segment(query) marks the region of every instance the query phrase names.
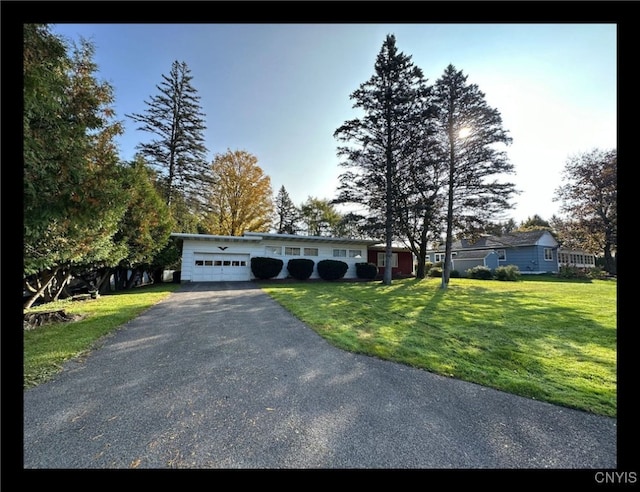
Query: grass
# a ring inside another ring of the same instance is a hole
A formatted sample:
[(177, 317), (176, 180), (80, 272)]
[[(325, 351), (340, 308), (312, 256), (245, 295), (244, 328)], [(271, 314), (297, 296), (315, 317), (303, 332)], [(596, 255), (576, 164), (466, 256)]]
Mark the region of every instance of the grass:
[[(417, 279), (394, 280), (390, 287), (377, 282), (259, 282), (262, 289), (331, 343), (343, 349), (389, 360), (535, 399), (612, 417), (617, 413), (616, 347), (617, 285), (613, 280), (572, 281), (540, 277), (528, 277), (517, 282), (452, 279), (446, 292), (440, 289), (440, 279)], [(100, 340), (179, 288), (179, 284), (160, 284), (106, 295), (88, 301), (62, 301), (33, 308), (28, 311), (64, 309), (66, 313), (84, 315), (82, 320), (52, 325), (24, 332), (24, 388), (34, 386), (49, 379), (59, 371), (65, 361), (81, 356), (99, 345)]]
[(452, 279), (446, 292), (440, 289), (440, 279), (414, 279), (394, 280), (390, 287), (377, 282), (301, 282), (293, 283), (261, 282), (262, 289), (327, 340), (339, 348), (397, 362), (531, 398), (615, 418), (617, 405), (616, 352), (616, 282), (611, 280), (576, 281), (558, 280), (552, 277), (527, 278), (516, 282)]
[(96, 347), (97, 342), (176, 290), (181, 285), (167, 283), (107, 294), (95, 299), (79, 301), (66, 300), (49, 303), (26, 310), (26, 312), (48, 311), (61, 309), (70, 314), (82, 315), (83, 319), (73, 322), (57, 323), (24, 332), (23, 341), (23, 387), (29, 388), (48, 380), (59, 371), (65, 361), (81, 356)]

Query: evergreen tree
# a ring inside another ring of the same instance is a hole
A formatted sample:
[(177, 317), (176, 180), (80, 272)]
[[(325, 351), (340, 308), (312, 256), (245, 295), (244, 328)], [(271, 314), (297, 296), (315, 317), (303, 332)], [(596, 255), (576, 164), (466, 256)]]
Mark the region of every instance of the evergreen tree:
[(286, 189), (283, 184), (280, 189), (275, 199), (275, 206), (277, 226), (277, 233), (282, 234), (296, 234), (298, 230), (296, 225), (300, 217), (300, 212), (291, 199)]
[(157, 171), (166, 203), (171, 207), (177, 194), (183, 195), (190, 210), (201, 211), (203, 206), (202, 189), (208, 189), (212, 183), (211, 169), (206, 157), (207, 149), (204, 143), (205, 120), (200, 104), (200, 98), (192, 84), (193, 75), (185, 62), (174, 61), (168, 76), (163, 74), (161, 84), (156, 86), (159, 93), (145, 102), (147, 109), (144, 114), (126, 115), (142, 125), (137, 129), (154, 134), (157, 138), (139, 145), (140, 152)]
[[(338, 155), (346, 159), (340, 164), (350, 170), (340, 175), (339, 193), (335, 203), (357, 203), (365, 206), (370, 214), (368, 218), (373, 229), (384, 230), (386, 249), (386, 265), (392, 265), (392, 241), (396, 235), (395, 195), (403, 190), (399, 176), (399, 168), (405, 164), (415, 152), (418, 144), (416, 128), (420, 128), (426, 116), (422, 99), (426, 94), (427, 88), (421, 70), (412, 63), (411, 57), (397, 51), (395, 35), (387, 35), (374, 65), (375, 74), (350, 95), (355, 108), (361, 108), (365, 113), (363, 117), (347, 121), (335, 131), (334, 136), (341, 142), (354, 144), (354, 146), (343, 145), (338, 148)], [(391, 268), (385, 268), (383, 283), (389, 285), (391, 281)]]
[[(114, 236), (126, 209), (126, 201), (119, 200), (122, 186), (114, 137), (121, 133), (120, 123), (112, 121), (113, 91), (109, 84), (96, 80), (97, 67), (93, 60), (94, 45), (82, 39), (79, 45), (67, 46), (62, 39), (52, 34), (46, 25), (31, 24), (24, 27), (24, 184), (23, 207), (24, 229), (24, 288), (33, 294), (25, 307), (41, 298), (47, 301), (56, 299), (70, 278), (72, 269), (88, 265), (98, 265), (119, 261), (125, 251), (114, 242)], [(66, 52), (72, 47), (71, 56)]]
[[(131, 287), (136, 278), (148, 270), (154, 259), (163, 249), (167, 243), (174, 224), (168, 208), (154, 186), (152, 174), (141, 156), (137, 156), (135, 160), (123, 169), (124, 190), (128, 198), (127, 210), (120, 224), (118, 232), (115, 237), (116, 241), (124, 243), (127, 249), (127, 255), (120, 260), (114, 272), (116, 290)], [(127, 277), (130, 270), (131, 276)]]
[(468, 84), (466, 75), (449, 65), (440, 79), (436, 81), (434, 88), (435, 103), (438, 111), (438, 132), (447, 169), (447, 191), (445, 257), (442, 276), (442, 288), (447, 289), (451, 268), (451, 249), (453, 237), (457, 230), (472, 238), (478, 235), (489, 221), (496, 218), (502, 211), (511, 207), (509, 200), (516, 191), (513, 184), (499, 179), (504, 175), (514, 173), (514, 168), (503, 151), (496, 144), (508, 145), (512, 141), (503, 127), (501, 116), (497, 110), (488, 106), (484, 95), (475, 84)]

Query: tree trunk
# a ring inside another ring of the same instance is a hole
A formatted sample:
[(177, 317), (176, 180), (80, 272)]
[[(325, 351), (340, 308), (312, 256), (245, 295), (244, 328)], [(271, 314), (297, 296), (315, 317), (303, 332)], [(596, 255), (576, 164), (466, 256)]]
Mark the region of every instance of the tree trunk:
[(99, 294), (105, 294), (111, 291), (110, 279), (113, 272), (111, 268), (103, 268), (101, 274), (100, 272), (96, 281), (96, 287)]
[(47, 279), (45, 275), (46, 280), (32, 297), (29, 298), (23, 306), (23, 309), (29, 309), (34, 303), (38, 299), (43, 296), (44, 293), (51, 283), (55, 276), (59, 268), (57, 268), (51, 272)]
[(610, 245), (606, 244), (604, 248), (604, 268), (607, 273), (614, 275), (616, 274), (616, 267), (615, 262), (612, 255)]
[(72, 276), (70, 270), (64, 271), (60, 270), (56, 276), (56, 280), (58, 280), (56, 288), (57, 290), (52, 299), (53, 301), (57, 301), (62, 293), (66, 292), (66, 288)]

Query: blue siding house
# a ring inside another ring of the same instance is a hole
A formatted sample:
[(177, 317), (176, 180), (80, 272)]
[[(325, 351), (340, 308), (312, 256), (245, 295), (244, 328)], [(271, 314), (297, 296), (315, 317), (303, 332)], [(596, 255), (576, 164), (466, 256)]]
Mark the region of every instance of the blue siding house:
[[(452, 244), (452, 269), (456, 270), (462, 274), (470, 268), (477, 266), (485, 266), (493, 270), (499, 266), (515, 265), (524, 274), (557, 273), (559, 269), (558, 264), (558, 243), (549, 231), (542, 230), (515, 232), (499, 236), (485, 236), (472, 243), (466, 240), (456, 241)], [(444, 261), (444, 245), (440, 245), (437, 249), (428, 251), (428, 260), (434, 263)]]

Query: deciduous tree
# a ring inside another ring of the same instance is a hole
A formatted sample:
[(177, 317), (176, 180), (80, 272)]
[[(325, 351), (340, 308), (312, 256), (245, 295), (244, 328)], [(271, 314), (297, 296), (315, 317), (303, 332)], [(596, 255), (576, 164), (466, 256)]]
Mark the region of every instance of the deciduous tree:
[(267, 232), (272, 224), (274, 209), (273, 198), (270, 177), (265, 174), (254, 155), (242, 150), (229, 151), (223, 154), (217, 154), (212, 165), (214, 181), (209, 198), (209, 207), (211, 211), (205, 225), (209, 233), (213, 234), (237, 236), (242, 235), (245, 231), (258, 232)]
[(565, 217), (564, 240), (569, 240), (575, 245), (593, 254), (603, 255), (605, 271), (616, 274), (616, 267), (614, 256), (617, 250), (617, 149), (593, 149), (593, 150), (572, 156), (567, 160), (563, 173), (563, 183), (557, 190), (556, 201), (561, 201), (561, 210)]
[(330, 200), (326, 199), (321, 199), (314, 197), (310, 197), (300, 206), (301, 214), (301, 219), (305, 226), (307, 235), (314, 236), (329, 236), (336, 235), (337, 230), (342, 218), (341, 214), (336, 210)]

